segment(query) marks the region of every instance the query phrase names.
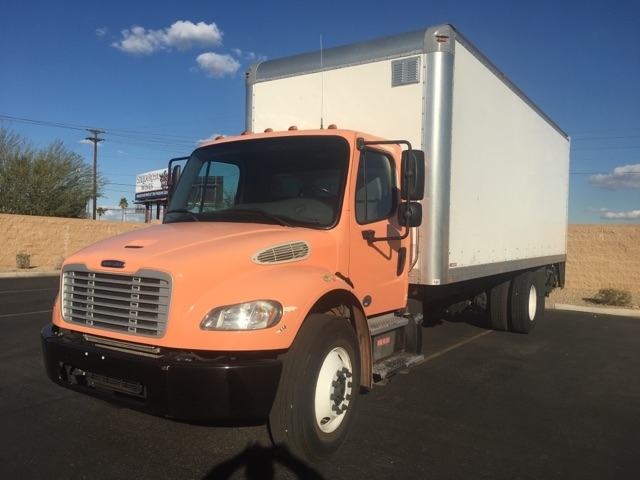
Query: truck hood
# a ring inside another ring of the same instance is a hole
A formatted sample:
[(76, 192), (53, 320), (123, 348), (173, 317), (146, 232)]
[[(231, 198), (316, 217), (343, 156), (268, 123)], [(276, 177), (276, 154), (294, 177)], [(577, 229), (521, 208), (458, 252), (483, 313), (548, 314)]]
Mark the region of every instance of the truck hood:
[(218, 278), (233, 271), (244, 271), (262, 265), (279, 264), (309, 259), (312, 243), (317, 254), (324, 250), (323, 266), (331, 268), (326, 262), (326, 254), (335, 256), (337, 246), (327, 231), (256, 224), (228, 223), (174, 223), (155, 226), (122, 234), (96, 243), (69, 257), (64, 264), (81, 263), (91, 270), (127, 274), (131, 274), (143, 269), (163, 270), (175, 277), (191, 276), (196, 272), (208, 271)]

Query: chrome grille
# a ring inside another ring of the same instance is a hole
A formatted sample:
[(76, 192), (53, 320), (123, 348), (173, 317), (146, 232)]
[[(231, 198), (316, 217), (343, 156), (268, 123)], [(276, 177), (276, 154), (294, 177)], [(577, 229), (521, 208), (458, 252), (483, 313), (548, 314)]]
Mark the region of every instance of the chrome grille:
[(171, 287), (170, 276), (160, 272), (145, 270), (132, 275), (100, 273), (72, 266), (64, 269), (63, 273), (62, 296), (63, 318), (70, 323), (88, 326), (98, 329), (149, 337), (161, 337), (166, 331)]

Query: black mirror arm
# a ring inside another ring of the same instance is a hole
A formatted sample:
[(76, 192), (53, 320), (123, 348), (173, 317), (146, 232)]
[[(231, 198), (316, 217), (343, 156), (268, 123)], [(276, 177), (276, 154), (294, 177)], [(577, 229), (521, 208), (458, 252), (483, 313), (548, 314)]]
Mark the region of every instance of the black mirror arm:
[(402, 235), (398, 236), (382, 237), (375, 237), (375, 230), (366, 230), (362, 232), (362, 236), (367, 242), (369, 244), (380, 241), (386, 241), (403, 240), (408, 237), (410, 232), (410, 228), (406, 226), (405, 231)]

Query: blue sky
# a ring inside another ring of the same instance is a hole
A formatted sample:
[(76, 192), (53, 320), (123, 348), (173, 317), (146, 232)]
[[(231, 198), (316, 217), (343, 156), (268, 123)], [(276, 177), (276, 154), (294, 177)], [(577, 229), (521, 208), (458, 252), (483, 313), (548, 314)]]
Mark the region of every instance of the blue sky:
[(536, 0), (360, 1), (250, 1), (220, 2), (200, 0), (63, 0), (0, 0), (0, 124), (44, 148), (57, 138), (92, 164), (93, 144), (82, 143), (90, 128), (105, 130), (98, 154), (99, 170), (110, 182), (97, 206), (116, 206), (123, 196), (133, 205), (136, 174), (164, 168), (169, 158), (188, 155), (201, 140), (220, 134), (237, 134), (244, 129), (244, 74), (251, 63), (319, 49), (321, 35), (324, 48), (415, 30), (442, 23), (452, 23), (572, 137), (569, 214), (570, 223), (640, 223), (640, 3), (632, 0)]

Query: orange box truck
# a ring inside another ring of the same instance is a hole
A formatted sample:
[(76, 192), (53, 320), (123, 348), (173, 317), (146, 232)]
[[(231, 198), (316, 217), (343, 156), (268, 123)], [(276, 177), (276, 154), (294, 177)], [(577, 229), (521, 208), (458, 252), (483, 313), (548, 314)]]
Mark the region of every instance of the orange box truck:
[(101, 241), (67, 258), (62, 268), (60, 290), (51, 321), (41, 332), (47, 375), (57, 384), (154, 414), (187, 420), (266, 421), (273, 442), (314, 463), (328, 458), (343, 443), (361, 390), (422, 359), (422, 320), (434, 306), (485, 304), (495, 329), (528, 333), (544, 314), (544, 295), (565, 282), (569, 147), (569, 137), (451, 25), (438, 25), (424, 30), (252, 65), (247, 75), (246, 133), (237, 137), (221, 138), (198, 147), (183, 165), (170, 168), (170, 197), (163, 223)]

